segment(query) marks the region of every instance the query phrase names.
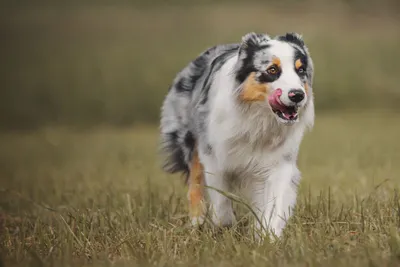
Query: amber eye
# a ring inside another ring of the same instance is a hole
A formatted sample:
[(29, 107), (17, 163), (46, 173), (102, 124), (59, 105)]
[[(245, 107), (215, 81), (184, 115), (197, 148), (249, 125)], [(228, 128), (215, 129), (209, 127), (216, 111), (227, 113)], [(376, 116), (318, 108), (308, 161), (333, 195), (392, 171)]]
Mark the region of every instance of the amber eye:
[(298, 70), (299, 75), (300, 74), (304, 74), (305, 73), (305, 69), (302, 67), (301, 66)]
[(278, 71), (276, 67), (275, 66), (271, 66), (273, 67), (268, 68), (267, 71), (269, 74), (274, 75), (278, 73)]

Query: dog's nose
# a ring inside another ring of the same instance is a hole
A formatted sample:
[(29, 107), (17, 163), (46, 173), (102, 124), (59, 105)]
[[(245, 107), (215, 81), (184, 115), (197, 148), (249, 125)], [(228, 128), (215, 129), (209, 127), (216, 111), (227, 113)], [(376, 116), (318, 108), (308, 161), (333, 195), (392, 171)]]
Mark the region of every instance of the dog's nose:
[(292, 102), (297, 103), (301, 102), (304, 99), (305, 95), (303, 90), (299, 89), (293, 89), (289, 91), (288, 96), (288, 97)]

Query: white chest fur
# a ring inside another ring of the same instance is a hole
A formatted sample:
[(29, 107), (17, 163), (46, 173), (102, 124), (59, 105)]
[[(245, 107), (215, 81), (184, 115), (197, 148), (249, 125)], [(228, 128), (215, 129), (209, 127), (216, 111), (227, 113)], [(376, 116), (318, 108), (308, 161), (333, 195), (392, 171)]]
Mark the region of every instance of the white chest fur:
[(267, 102), (251, 104), (246, 110), (239, 106), (234, 94), (234, 81), (226, 74), (231, 72), (232, 65), (235, 60), (233, 57), (221, 70), (221, 75), (218, 75), (211, 89), (210, 113), (208, 119), (208, 140), (212, 148), (219, 171), (247, 173), (252, 174), (262, 172), (267, 169), (288, 157), (295, 158), (306, 126), (302, 118), (299, 122), (292, 125), (284, 125), (278, 122), (270, 110)]
[(220, 109), (211, 114), (209, 128), (209, 139), (219, 170), (229, 172), (247, 173), (252, 175), (265, 172), (283, 160), (291, 159), (295, 159), (304, 131), (304, 125), (299, 123), (298, 125), (289, 126), (279, 125), (275, 122), (269, 122), (276, 119), (272, 117), (267, 117), (255, 116), (247, 119), (241, 118), (238, 114), (225, 110), (219, 113)]

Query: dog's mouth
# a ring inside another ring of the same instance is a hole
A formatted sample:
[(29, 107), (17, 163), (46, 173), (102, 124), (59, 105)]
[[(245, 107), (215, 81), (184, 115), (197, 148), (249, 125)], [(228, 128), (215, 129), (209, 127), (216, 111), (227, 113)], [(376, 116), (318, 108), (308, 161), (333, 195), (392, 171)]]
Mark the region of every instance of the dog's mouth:
[(269, 97), (269, 103), (274, 114), (284, 122), (296, 122), (298, 118), (298, 107), (294, 106), (287, 106), (282, 103), (279, 98), (281, 94), (277, 93), (270, 96)]
[(287, 121), (293, 121), (293, 122), (297, 120), (298, 116), (297, 108), (295, 107), (285, 107), (285, 105), (283, 109), (274, 109), (273, 107), (273, 112), (280, 118)]

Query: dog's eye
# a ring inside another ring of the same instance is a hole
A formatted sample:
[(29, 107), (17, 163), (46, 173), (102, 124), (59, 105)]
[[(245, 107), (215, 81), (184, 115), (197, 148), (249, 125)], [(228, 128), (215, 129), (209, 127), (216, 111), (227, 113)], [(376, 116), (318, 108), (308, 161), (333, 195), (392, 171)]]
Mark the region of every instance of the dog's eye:
[(278, 71), (276, 67), (273, 66), (269, 68), (268, 67), (267, 71), (270, 75), (274, 75), (278, 73)]
[(305, 74), (306, 71), (304, 67), (300, 67), (298, 70), (298, 73), (301, 74)]

